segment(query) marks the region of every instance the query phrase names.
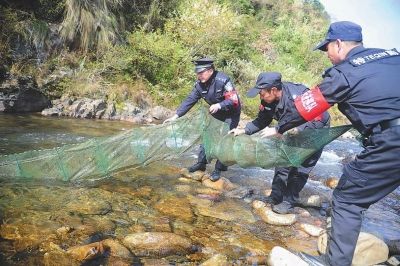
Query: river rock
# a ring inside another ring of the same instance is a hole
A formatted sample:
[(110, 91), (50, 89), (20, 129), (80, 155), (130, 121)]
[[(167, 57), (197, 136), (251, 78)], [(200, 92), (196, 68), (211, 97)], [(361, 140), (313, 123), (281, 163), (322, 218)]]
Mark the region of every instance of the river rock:
[(250, 196), (253, 194), (254, 190), (250, 188), (246, 187), (239, 187), (225, 193), (224, 195), (227, 197), (231, 198), (235, 198), (242, 199)]
[(204, 266), (224, 266), (231, 265), (228, 262), (227, 256), (221, 254), (217, 254), (215, 255), (206, 261), (199, 265)]
[(158, 259), (156, 258), (142, 258), (141, 261), (143, 264), (143, 266), (171, 266), (171, 264), (167, 259), (163, 258)]
[(220, 202), (214, 202), (203, 199), (195, 198), (190, 202), (195, 205), (199, 213), (204, 216), (212, 217), (227, 221), (242, 221), (246, 222), (251, 223), (255, 222), (255, 219), (251, 211), (249, 210), (248, 205), (243, 202), (230, 199)]
[(222, 196), (222, 192), (211, 188), (197, 188), (196, 191), (198, 194), (195, 196), (201, 199), (205, 199), (216, 202), (221, 200)]
[(57, 235), (61, 238), (64, 239), (68, 238), (68, 234), (74, 230), (74, 229), (69, 226), (65, 226), (58, 228), (56, 231)]
[(287, 266), (291, 265), (302, 266), (309, 266), (308, 263), (304, 262), (301, 258), (285, 249), (281, 247), (277, 246), (271, 250), (267, 260), (267, 264), (270, 266)]
[(133, 256), (129, 250), (124, 246), (117, 241), (112, 239), (106, 239), (102, 241), (104, 247), (110, 250), (110, 256), (115, 257), (126, 259), (131, 259)]
[(175, 188), (176, 191), (184, 193), (190, 193), (190, 192), (192, 189), (193, 188), (189, 185), (176, 185)]
[(207, 187), (210, 188), (222, 191), (223, 190), (229, 191), (237, 188), (239, 186), (235, 184), (234, 184), (224, 177), (221, 177), (218, 181), (214, 182), (209, 179), (209, 175), (207, 174), (203, 176), (203, 179), (202, 184)]
[(75, 259), (69, 254), (66, 252), (62, 250), (53, 250), (55, 251), (50, 251), (45, 253), (43, 256), (43, 264), (46, 266), (78, 266), (82, 264), (81, 262)]
[(267, 263), (268, 258), (267, 256), (263, 256), (260, 255), (256, 256), (248, 256), (246, 257), (246, 261), (248, 265), (266, 265)]
[(114, 117), (116, 113), (116, 109), (114, 103), (110, 102), (112, 103), (108, 103), (106, 108), (105, 112), (102, 117), (104, 119), (109, 119), (109, 120), (113, 118)]
[[(28, 248), (33, 248), (37, 246), (48, 238), (51, 237), (55, 230), (54, 225), (49, 221), (42, 222), (40, 219), (40, 212), (38, 216), (27, 216), (27, 220), (32, 219), (39, 219), (37, 220), (29, 221), (34, 224), (28, 224), (27, 221), (22, 220), (15, 223), (9, 224), (4, 224), (0, 225), (0, 236), (1, 238), (14, 241), (13, 244), (14, 247), (17, 252), (24, 250)], [(46, 214), (41, 214), (42, 215)]]
[(69, 254), (75, 259), (79, 261), (83, 261), (92, 259), (99, 256), (103, 254), (104, 250), (104, 248), (102, 242), (97, 242), (86, 245), (73, 247), (68, 249), (67, 252)]
[(164, 107), (160, 106), (155, 106), (150, 110), (150, 114), (152, 118), (162, 121), (172, 116), (173, 114), (174, 113), (170, 110)]
[(256, 213), (260, 216), (262, 220), (269, 224), (276, 225), (291, 225), (295, 223), (297, 219), (295, 214), (278, 214), (272, 211), (271, 208), (261, 201), (257, 200), (253, 201), (252, 205)]
[(191, 253), (195, 251), (191, 242), (190, 239), (181, 236), (173, 233), (161, 232), (146, 232), (142, 233), (129, 234), (123, 239), (123, 244), (130, 249), (131, 252), (138, 256), (158, 256), (179, 255), (183, 255)]
[(109, 202), (104, 199), (111, 194), (106, 191), (99, 189), (92, 189), (86, 191), (82, 190), (76, 191), (76, 197), (72, 198), (71, 201), (65, 204), (65, 211), (66, 211), (88, 215), (102, 215), (106, 214), (112, 210), (112, 206)]
[(191, 174), (187, 168), (182, 168), (180, 171), (180, 173), (183, 177), (194, 180), (199, 181), (201, 181), (202, 180), (205, 173), (204, 171), (196, 171), (192, 173)]
[(301, 229), (308, 234), (312, 236), (317, 237), (321, 235), (324, 230), (324, 229), (321, 228), (317, 226), (311, 224), (305, 223), (301, 223), (300, 226)]
[(153, 231), (160, 232), (170, 232), (172, 231), (170, 223), (171, 221), (169, 217), (158, 217), (154, 219), (153, 226)]
[(12, 76), (11, 76), (6, 79), (6, 81), (0, 84), (0, 112), (18, 112), (16, 113), (25, 112), (38, 112), (50, 106), (50, 102), (42, 92), (38, 90), (36, 82), (32, 77), (28, 76), (21, 76), (17, 78)]
[(193, 221), (194, 217), (190, 204), (187, 198), (168, 197), (168, 198), (161, 199), (160, 201), (155, 204), (154, 208), (160, 212), (160, 213), (176, 218), (183, 220), (183, 221), (191, 223)]
[(311, 215), (309, 211), (305, 209), (298, 207), (294, 207), (294, 213), (298, 215), (300, 217), (307, 218), (311, 217)]
[(249, 251), (251, 255), (255, 255), (264, 256), (268, 255), (268, 252), (273, 248), (272, 241), (257, 238), (255, 235), (251, 234), (243, 234), (239, 231), (234, 237), (230, 237), (227, 239), (231, 245), (242, 248)]
[[(360, 232), (353, 258), (352, 264), (353, 266), (372, 265), (378, 264), (384, 262), (388, 259), (389, 249), (385, 242), (377, 237), (371, 234), (364, 232)], [(318, 240), (318, 249), (320, 253), (325, 254), (327, 246), (327, 234), (325, 233), (320, 236)]]
[(200, 193), (195, 196), (201, 199), (205, 199), (216, 202), (221, 200), (221, 194), (206, 194)]
[(304, 197), (300, 197), (300, 199), (299, 201), (302, 206), (311, 207), (321, 207), (322, 201), (321, 196), (317, 195), (309, 195), (311, 196)]

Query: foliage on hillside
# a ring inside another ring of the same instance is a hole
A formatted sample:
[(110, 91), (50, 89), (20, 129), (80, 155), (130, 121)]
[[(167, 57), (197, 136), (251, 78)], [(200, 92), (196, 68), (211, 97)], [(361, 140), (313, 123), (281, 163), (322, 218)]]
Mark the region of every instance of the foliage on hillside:
[[(299, 82), (309, 85), (317, 83), (320, 79), (320, 74), (329, 63), (325, 56), (318, 52), (312, 52), (312, 48), (323, 36), (328, 24), (327, 16), (318, 0), (188, 0), (148, 0), (142, 1), (108, 0), (96, 1), (96, 6), (87, 0), (82, 1), (72, 0), (35, 0), (36, 6), (48, 6), (48, 13), (33, 11), (27, 18), (11, 11), (28, 13), (26, 6), (27, 1), (19, 0), (20, 5), (2, 8), (0, 20), (8, 25), (8, 36), (22, 36), (23, 30), (18, 30), (17, 25), (23, 21), (39, 21), (54, 22), (54, 14), (60, 14), (60, 7), (64, 7), (61, 23), (61, 34), (64, 38), (65, 48), (55, 52), (42, 64), (29, 67), (11, 68), (15, 71), (27, 72), (36, 76), (45, 91), (54, 96), (65, 94), (80, 96), (103, 97), (117, 101), (129, 99), (139, 103), (141, 98), (151, 98), (154, 104), (160, 104), (173, 108), (177, 107), (191, 89), (195, 79), (191, 61), (202, 55), (208, 55), (216, 59), (216, 67), (231, 76), (244, 101), (244, 109), (247, 114), (253, 115), (257, 112), (258, 99), (247, 99), (244, 95), (245, 91), (253, 85), (258, 74), (263, 71), (278, 71), (282, 73), (284, 80)], [(10, 54), (9, 38), (2, 34), (0, 38), (0, 53)], [(69, 74), (62, 77), (59, 81), (48, 86), (48, 76), (69, 69)], [(46, 43), (43, 27), (41, 38), (31, 32), (30, 43), (34, 40)], [(14, 60), (13, 64), (21, 64)]]

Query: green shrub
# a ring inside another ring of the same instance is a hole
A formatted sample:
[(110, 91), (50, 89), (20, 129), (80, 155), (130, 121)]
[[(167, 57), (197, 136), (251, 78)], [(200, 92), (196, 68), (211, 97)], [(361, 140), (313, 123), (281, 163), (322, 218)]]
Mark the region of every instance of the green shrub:
[(157, 103), (163, 103), (168, 105), (177, 104), (189, 91), (193, 83), (194, 76), (190, 53), (186, 48), (170, 35), (157, 32), (147, 33), (143, 31), (138, 31), (133, 33), (129, 37), (129, 43), (131, 47), (131, 57), (130, 72), (133, 76), (142, 77), (149, 81), (150, 85), (150, 94), (154, 96)]

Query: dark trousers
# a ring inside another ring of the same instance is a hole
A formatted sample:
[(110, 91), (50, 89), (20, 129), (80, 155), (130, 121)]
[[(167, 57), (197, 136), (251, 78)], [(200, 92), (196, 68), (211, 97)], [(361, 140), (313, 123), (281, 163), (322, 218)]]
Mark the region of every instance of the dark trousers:
[(275, 204), (279, 204), (284, 200), (294, 204), (299, 201), (299, 194), (305, 185), (310, 173), (316, 164), (322, 153), (322, 149), (309, 158), (303, 163), (301, 167), (280, 167), (275, 168), (274, 178), (273, 179), (271, 196)]
[(338, 185), (334, 191), (332, 201), (332, 232), (331, 230), (328, 246), (328, 254), (330, 265), (344, 266), (351, 265), (362, 222), (363, 213), (368, 209), (371, 204), (375, 203), (396, 189), (400, 184), (400, 165), (399, 161), (400, 149), (400, 126), (396, 126), (388, 129), (380, 133), (375, 133), (370, 137), (366, 147), (357, 157), (344, 168), (343, 173)]
[[(235, 116), (228, 118), (226, 118), (214, 117), (221, 121), (225, 122), (225, 123), (229, 124), (230, 130), (236, 128), (238, 125), (240, 118), (240, 111), (239, 113), (234, 115)], [(200, 145), (200, 148), (198, 156), (198, 163), (200, 163), (207, 164), (208, 162), (206, 158), (206, 155), (205, 150), (203, 145)], [(226, 171), (228, 167), (226, 166), (218, 160), (217, 160), (215, 164), (215, 169), (222, 171)]]

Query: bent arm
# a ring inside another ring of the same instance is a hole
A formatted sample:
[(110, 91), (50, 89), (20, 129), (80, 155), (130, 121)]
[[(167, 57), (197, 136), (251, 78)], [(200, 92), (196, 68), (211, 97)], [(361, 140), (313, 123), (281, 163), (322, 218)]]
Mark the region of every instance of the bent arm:
[(288, 103), (292, 106), (287, 107), (287, 112), (283, 115), (278, 124), (277, 131), (281, 134), (308, 121), (315, 119), (332, 106), (337, 103), (345, 101), (349, 97), (351, 89), (349, 84), (344, 75), (335, 68), (332, 68), (325, 72), (323, 81), (319, 85), (297, 97), (294, 102)]

